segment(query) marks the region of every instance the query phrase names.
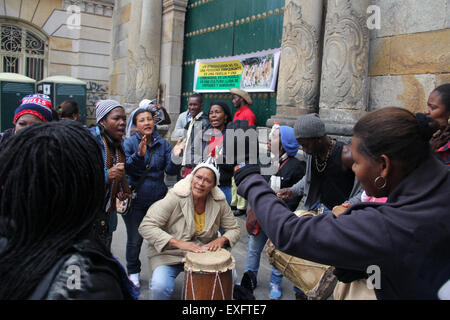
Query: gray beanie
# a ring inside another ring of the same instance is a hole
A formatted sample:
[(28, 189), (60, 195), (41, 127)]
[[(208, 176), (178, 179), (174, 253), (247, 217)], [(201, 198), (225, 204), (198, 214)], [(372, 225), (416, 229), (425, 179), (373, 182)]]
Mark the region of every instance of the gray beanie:
[(325, 125), (323, 121), (322, 121), (317, 113), (310, 113), (312, 114), (303, 115), (299, 117), (296, 121), (294, 125), (294, 135), (296, 139), (303, 138), (316, 138), (325, 136)]
[(123, 106), (118, 102), (114, 100), (99, 100), (96, 105), (96, 123), (99, 123), (109, 112), (118, 107), (124, 108), (123, 107)]

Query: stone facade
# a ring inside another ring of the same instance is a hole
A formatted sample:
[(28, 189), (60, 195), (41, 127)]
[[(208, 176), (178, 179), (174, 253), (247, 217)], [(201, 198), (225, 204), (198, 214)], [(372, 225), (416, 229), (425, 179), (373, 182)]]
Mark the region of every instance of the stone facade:
[[(291, 125), (300, 114), (318, 112), (325, 121), (330, 134), (349, 136), (354, 122), (365, 112), (388, 105), (403, 107), (415, 112), (424, 110), (429, 93), (437, 86), (450, 80), (450, 0), (286, 0), (282, 11), (284, 15), (282, 50), (277, 92), (277, 112), (266, 124), (270, 126), (276, 121)], [(157, 98), (167, 109), (174, 123), (180, 109), (184, 27), (188, 0), (0, 0), (0, 14), (1, 18), (30, 24), (48, 36), (47, 66), (45, 76), (66, 75), (86, 81), (88, 90), (88, 121), (93, 122), (95, 115), (94, 105), (97, 100), (108, 97), (121, 101), (130, 112), (143, 98)], [(76, 13), (71, 5), (79, 11), (79, 28), (71, 28), (71, 13)]]
[[(296, 112), (292, 110), (292, 105), (286, 106), (286, 91), (291, 87), (288, 81), (278, 81), (277, 114), (268, 121), (269, 126), (275, 121), (288, 124), (292, 124), (297, 116), (307, 111), (319, 113), (326, 123), (328, 132), (333, 135), (350, 136), (353, 125), (365, 112), (386, 106), (399, 106), (415, 112), (424, 111), (428, 96), (435, 87), (450, 80), (450, 0), (384, 0), (366, 1), (330, 0), (324, 2), (324, 18), (319, 25), (323, 30), (320, 41), (323, 48), (320, 54), (321, 66), (320, 75), (320, 97), (315, 105), (305, 109), (303, 102), (299, 100), (294, 103)], [(285, 8), (294, 5), (300, 7), (299, 11), (305, 11), (315, 0), (286, 0)], [(291, 50), (292, 44), (289, 34), (283, 34), (282, 50)], [(279, 80), (284, 79), (284, 73), (289, 73), (281, 61)], [(291, 16), (285, 15), (285, 23), (293, 24)], [(298, 16), (296, 24), (304, 23), (302, 17)], [(297, 41), (297, 47), (305, 47), (302, 41)], [(315, 42), (310, 39), (310, 46)], [(283, 32), (291, 32), (285, 28)]]
[(112, 20), (114, 4), (112, 0), (6, 0), (0, 0), (0, 16), (13, 24), (17, 21), (30, 24), (41, 31), (47, 36), (48, 54), (44, 77), (59, 75), (74, 77), (87, 83), (87, 124), (95, 123), (95, 102), (108, 97), (109, 85)]
[(289, 121), (289, 117), (296, 117), (301, 114), (314, 112), (319, 99), (320, 83), (320, 39), (322, 23), (323, 5), (322, 1), (297, 0), (288, 2), (285, 6), (283, 29), (282, 48), (280, 61), (279, 82), (284, 84), (278, 86), (277, 104), (278, 108), (283, 108), (285, 117), (285, 122)]
[(410, 0), (395, 1), (391, 0), (373, 1), (381, 8), (381, 29), (371, 31), (369, 74), (371, 81), (370, 90), (369, 111), (388, 105), (403, 107), (415, 112), (425, 110), (427, 97), (436, 86), (450, 81), (450, 0), (430, 0), (426, 1)]
[[(110, 96), (126, 106), (127, 112), (131, 112), (142, 99), (158, 99), (159, 103), (165, 107), (172, 119), (172, 127), (175, 123), (179, 112), (181, 93), (181, 83), (185, 13), (187, 5), (187, 0), (170, 0), (158, 1), (148, 0), (117, 1), (113, 17), (113, 32), (112, 69), (110, 75)], [(165, 131), (169, 128), (159, 128)]]

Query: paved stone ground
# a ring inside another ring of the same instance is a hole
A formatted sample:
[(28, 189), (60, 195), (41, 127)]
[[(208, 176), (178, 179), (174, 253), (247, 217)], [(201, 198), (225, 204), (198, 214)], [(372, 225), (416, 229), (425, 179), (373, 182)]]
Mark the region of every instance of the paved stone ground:
[[(236, 261), (236, 270), (239, 282), (241, 280), (245, 267), (248, 244), (248, 234), (245, 227), (245, 216), (237, 217), (241, 230), (241, 238), (231, 252)], [(264, 252), (262, 252), (261, 257), (260, 267), (258, 275), (258, 285), (254, 292), (254, 294), (257, 300), (265, 300), (269, 299), (269, 284), (272, 267), (269, 263)], [(118, 216), (118, 224), (117, 229), (113, 234), (112, 251), (115, 257), (125, 266), (126, 264), (125, 254), (126, 244), (126, 232), (125, 225), (122, 218)], [(149, 287), (150, 273), (148, 269), (148, 264), (146, 254), (146, 246), (145, 239), (141, 250), (140, 259), (142, 264), (141, 279), (141, 294), (139, 299), (146, 300), (150, 299)], [(282, 295), (281, 300), (294, 300), (295, 296), (292, 283), (288, 279), (283, 279), (282, 284)], [(176, 300), (180, 300), (182, 296), (182, 292), (184, 281), (184, 276), (181, 272), (175, 283), (175, 289), (171, 299)]]

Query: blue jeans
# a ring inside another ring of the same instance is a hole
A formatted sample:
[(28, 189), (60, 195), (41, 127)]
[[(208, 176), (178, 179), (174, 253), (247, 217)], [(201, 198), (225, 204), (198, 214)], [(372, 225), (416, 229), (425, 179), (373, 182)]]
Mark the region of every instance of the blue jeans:
[(122, 216), (126, 226), (127, 236), (126, 255), (127, 267), (127, 271), (129, 275), (131, 274), (140, 273), (141, 269), (141, 263), (139, 259), (143, 239), (140, 235), (138, 231), (139, 226), (143, 219), (146, 214), (147, 210), (146, 209), (131, 207), (130, 211), (124, 216)]
[(150, 292), (152, 300), (169, 300), (174, 290), (175, 282), (176, 277), (178, 276), (180, 272), (184, 271), (184, 265), (180, 263), (175, 265), (162, 265), (158, 267), (153, 270), (152, 277), (150, 285)]
[(117, 226), (117, 215), (116, 211), (113, 211), (113, 212), (109, 214), (109, 235), (113, 236), (112, 235), (115, 230), (116, 232)]
[[(248, 271), (252, 271), (256, 277), (259, 269), (261, 253), (265, 245), (268, 238), (262, 230), (257, 236), (249, 235), (248, 250), (246, 262), (245, 272)], [(273, 267), (270, 279), (270, 282), (279, 285), (281, 285), (282, 280), (283, 276), (275, 267)]]
[(226, 199), (228, 204), (230, 204), (232, 199), (231, 186), (220, 186), (219, 184), (219, 187), (225, 195)]

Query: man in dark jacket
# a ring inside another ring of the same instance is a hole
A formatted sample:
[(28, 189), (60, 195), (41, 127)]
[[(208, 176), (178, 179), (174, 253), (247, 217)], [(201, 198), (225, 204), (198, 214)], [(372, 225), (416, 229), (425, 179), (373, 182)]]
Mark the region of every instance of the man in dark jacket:
[(294, 127), (294, 133), (295, 137), (302, 147), (303, 151), (306, 155), (306, 174), (300, 181), (290, 188), (280, 190), (279, 195), (282, 199), (288, 199), (292, 197), (305, 197), (305, 206), (307, 210), (315, 210), (320, 207), (328, 211), (333, 209), (333, 207), (349, 201), (355, 203), (360, 201), (361, 190), (352, 170), (353, 161), (350, 146), (340, 141), (334, 140), (327, 136), (325, 130), (325, 125), (316, 113), (298, 117)]

